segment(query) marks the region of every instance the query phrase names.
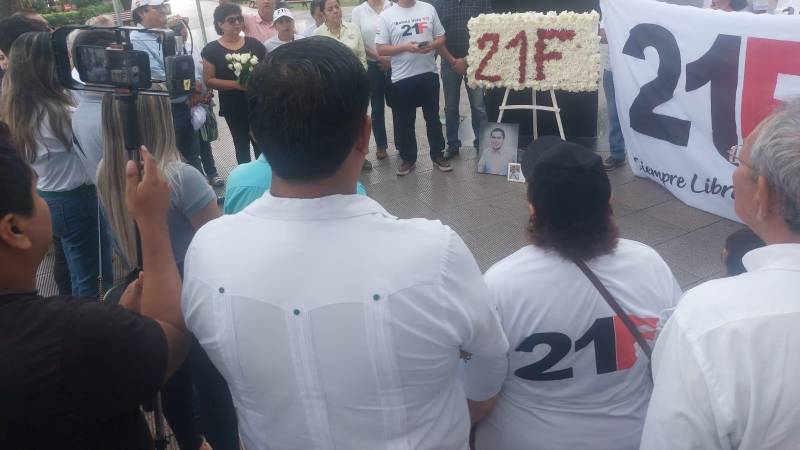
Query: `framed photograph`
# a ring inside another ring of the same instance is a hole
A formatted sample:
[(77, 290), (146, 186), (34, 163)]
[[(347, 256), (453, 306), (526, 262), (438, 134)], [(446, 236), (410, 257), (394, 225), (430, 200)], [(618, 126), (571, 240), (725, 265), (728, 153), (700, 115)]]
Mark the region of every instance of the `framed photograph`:
[(508, 163), (508, 175), (507, 177), (508, 181), (513, 182), (524, 183), (526, 181), (521, 169), (521, 164), (517, 163)]
[(509, 176), (509, 163), (517, 163), (517, 156), (519, 133), (519, 127), (517, 124), (495, 123), (488, 123), (483, 126), (479, 142), (479, 148), (480, 148), (477, 171), (480, 173), (504, 176)]

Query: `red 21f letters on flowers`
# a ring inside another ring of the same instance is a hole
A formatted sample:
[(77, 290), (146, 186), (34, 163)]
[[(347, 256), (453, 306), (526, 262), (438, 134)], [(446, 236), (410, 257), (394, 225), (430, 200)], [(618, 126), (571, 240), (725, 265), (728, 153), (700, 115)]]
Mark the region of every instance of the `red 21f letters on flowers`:
[[(533, 59), (536, 67), (536, 80), (541, 81), (546, 79), (544, 68), (547, 61), (560, 60), (563, 56), (561, 52), (553, 51), (547, 52), (547, 41), (557, 39), (561, 41), (571, 41), (575, 36), (575, 30), (541, 29), (536, 29), (537, 39), (534, 45), (535, 51)], [(475, 79), (493, 82), (501, 81), (501, 76), (485, 74), (485, 69), (498, 50), (500, 37), (498, 33), (484, 33), (477, 41), (478, 47), (481, 51), (486, 48), (487, 43), (492, 46), (480, 62), (475, 74)], [(526, 31), (520, 31), (506, 44), (505, 49), (519, 48), (519, 83), (524, 84), (527, 75), (528, 53), (528, 40)]]

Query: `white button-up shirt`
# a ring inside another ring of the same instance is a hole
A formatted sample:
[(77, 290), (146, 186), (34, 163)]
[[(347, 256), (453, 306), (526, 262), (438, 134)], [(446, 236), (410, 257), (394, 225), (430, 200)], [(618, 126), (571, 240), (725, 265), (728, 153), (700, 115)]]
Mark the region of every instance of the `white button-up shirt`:
[(466, 449), (470, 424), (464, 390), (457, 374), (460, 365), (459, 350), (479, 355), (504, 355), (508, 346), (475, 260), (459, 236), (436, 220), (397, 220), (372, 199), (356, 195), (338, 195), (315, 199), (279, 199), (268, 193), (240, 213), (215, 220), (198, 231), (186, 256), (182, 306), (187, 324), (228, 382), (237, 410), (241, 432), (247, 449)]
[(653, 362), (655, 385), (647, 416), (641, 449), (800, 449), (800, 290), (800, 244), (779, 244), (753, 250), (745, 255), (743, 261), (748, 273), (735, 277), (711, 281), (688, 291), (664, 329), (655, 350)]
[[(575, 264), (549, 251), (530, 245), (499, 262), (487, 272), (485, 278), (497, 304), (502, 325), (511, 346), (509, 353), (501, 357), (474, 356), (466, 365), (467, 393), (471, 400), (485, 400), (500, 391), (501, 395), (490, 414), (477, 425), (476, 442), (478, 450), (543, 450), (566, 449), (619, 450), (638, 448), (651, 388), (647, 356), (640, 351), (632, 335), (594, 286)], [(638, 242), (620, 239), (615, 253), (591, 259), (587, 264), (618, 302), (651, 345), (654, 340), (657, 323), (663, 311), (673, 309), (682, 292), (670, 269), (654, 249)]]

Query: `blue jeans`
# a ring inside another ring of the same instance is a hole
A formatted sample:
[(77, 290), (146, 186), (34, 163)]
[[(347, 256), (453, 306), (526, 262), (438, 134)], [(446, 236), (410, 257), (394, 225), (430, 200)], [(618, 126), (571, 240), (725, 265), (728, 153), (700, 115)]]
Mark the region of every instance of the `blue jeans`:
[(114, 281), (111, 260), (111, 248), (105, 217), (101, 214), (99, 232), (98, 230), (98, 199), (93, 186), (85, 186), (69, 192), (42, 193), (50, 209), (53, 235), (60, 237), (70, 274), (72, 296), (97, 298), (99, 267), (98, 242), (102, 249), (102, 265), (104, 289), (108, 289)]
[(370, 96), (371, 108), (372, 130), (377, 149), (388, 149), (387, 137), (385, 121), (385, 106), (386, 88), (385, 73), (377, 62), (368, 61), (368, 75), (370, 86)]
[[(448, 148), (456, 150), (460, 149), (461, 143), (458, 137), (460, 122), (460, 115), (459, 111), (461, 87), (462, 82), (466, 83), (465, 77), (456, 73), (445, 60), (441, 61), (441, 76), (444, 92), (446, 124), (446, 133)], [(487, 120), (487, 116), (484, 98), (484, 90), (480, 88), (472, 88), (466, 86), (471, 112), (472, 125), (475, 137), (474, 144), (476, 148), (481, 127)]]
[(609, 143), (611, 156), (616, 159), (623, 159), (625, 154), (625, 143), (619, 120), (615, 98), (615, 90), (613, 80), (613, 73), (608, 70), (604, 71), (603, 86), (607, 102), (607, 106), (609, 122)]

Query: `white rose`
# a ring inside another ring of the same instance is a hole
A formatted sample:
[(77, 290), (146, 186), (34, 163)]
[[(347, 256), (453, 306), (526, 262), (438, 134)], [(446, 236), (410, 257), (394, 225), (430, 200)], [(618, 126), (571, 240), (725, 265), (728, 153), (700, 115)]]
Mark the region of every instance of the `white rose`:
[(228, 54), (227, 55), (226, 53), (225, 58), (227, 61), (231, 61), (233, 56), (234, 55)]
[(243, 66), (242, 65), (240, 62), (237, 62), (233, 64), (236, 71), (242, 72), (241, 71)]
[(233, 55), (233, 61), (237, 62), (241, 62), (242, 58), (240, 54), (239, 55), (238, 53)]
[(241, 71), (238, 71), (238, 70), (234, 72), (237, 78), (238, 77), (239, 77), (241, 73)]
[(251, 57), (251, 55), (248, 51), (247, 53), (244, 53), (241, 55), (243, 59), (243, 63), (244, 62), (248, 61)]
[(257, 65), (259, 61), (258, 57), (253, 55), (250, 61), (252, 65)]
[(234, 70), (234, 68), (233, 64), (228, 64), (228, 66), (227, 66), (230, 70)]

